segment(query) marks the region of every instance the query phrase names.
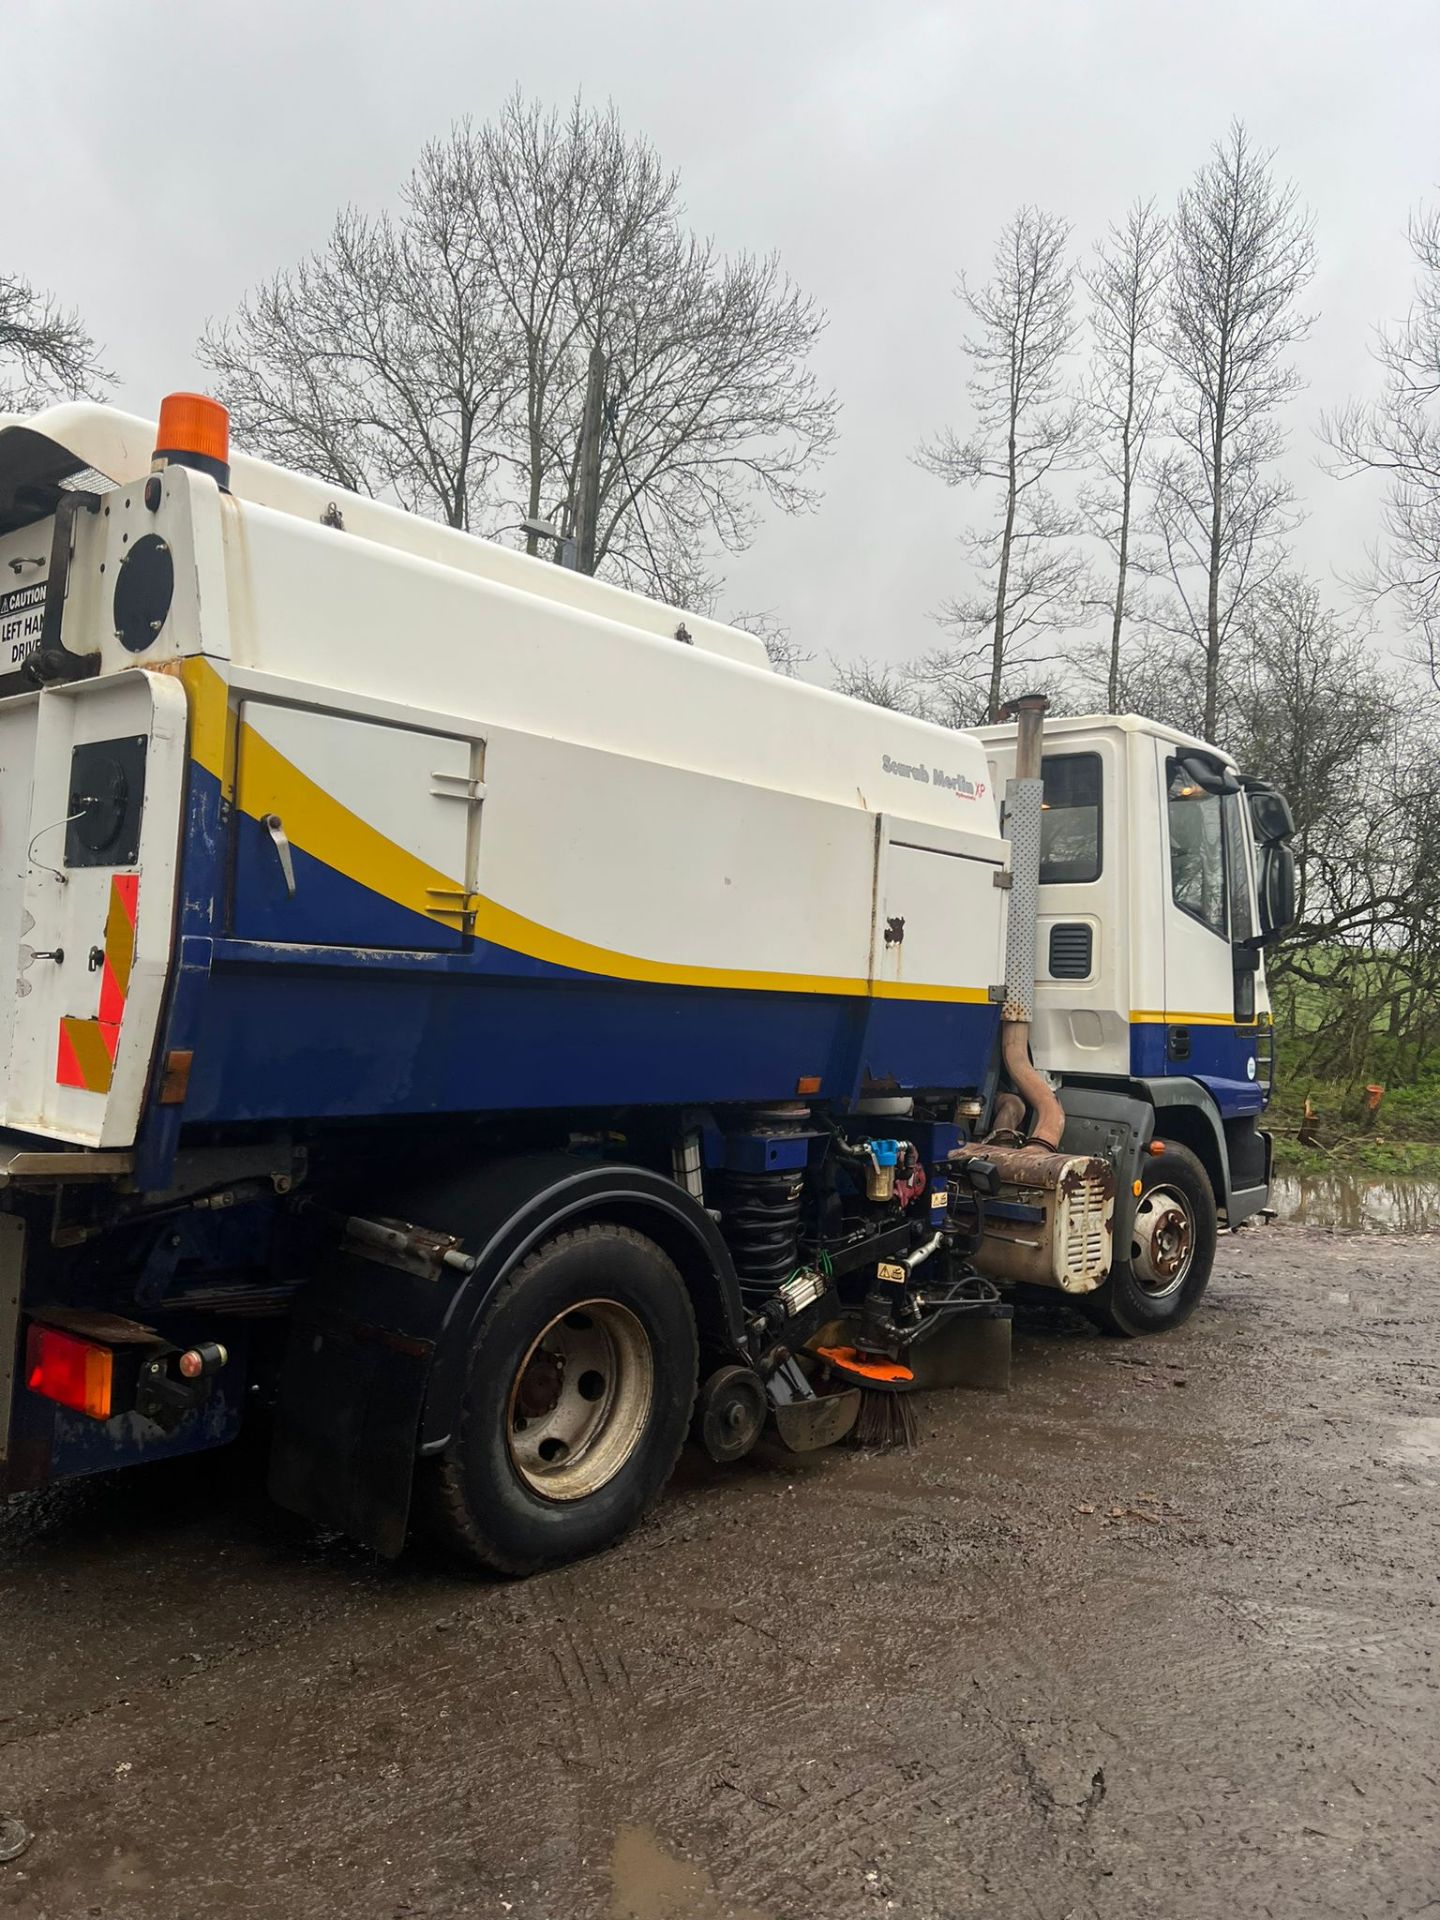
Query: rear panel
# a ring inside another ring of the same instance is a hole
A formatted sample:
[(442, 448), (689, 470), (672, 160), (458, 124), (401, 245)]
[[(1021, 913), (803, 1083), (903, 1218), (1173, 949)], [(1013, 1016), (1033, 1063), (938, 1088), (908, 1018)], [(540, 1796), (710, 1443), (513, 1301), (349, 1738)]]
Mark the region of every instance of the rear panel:
[(167, 675), (139, 670), (0, 700), (0, 962), (14, 985), (0, 1000), (0, 1126), (83, 1145), (126, 1146), (135, 1140), (148, 1080), (169, 964), (186, 747), (186, 701), (180, 681)]

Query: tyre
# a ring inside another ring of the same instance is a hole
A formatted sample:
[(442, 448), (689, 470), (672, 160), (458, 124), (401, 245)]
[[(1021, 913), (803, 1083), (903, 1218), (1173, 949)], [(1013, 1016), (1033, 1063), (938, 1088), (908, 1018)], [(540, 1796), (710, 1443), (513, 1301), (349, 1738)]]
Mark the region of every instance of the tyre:
[(1203, 1295), (1212, 1271), (1218, 1233), (1216, 1200), (1207, 1175), (1199, 1159), (1186, 1147), (1165, 1141), (1162, 1152), (1146, 1156), (1127, 1258), (1118, 1253), (1107, 1280), (1095, 1291), (1074, 1301), (1103, 1331), (1126, 1337), (1167, 1330), (1185, 1322)]
[(683, 1280), (665, 1252), (640, 1234), (618, 1225), (598, 1224), (557, 1235), (524, 1260), (487, 1305), (474, 1338), (457, 1436), (443, 1455), (422, 1463), (416, 1501), (433, 1535), (474, 1564), (506, 1574), (521, 1575), (596, 1551), (623, 1535), (655, 1500), (669, 1477), (687, 1433), (696, 1394), (698, 1350), (693, 1310)]

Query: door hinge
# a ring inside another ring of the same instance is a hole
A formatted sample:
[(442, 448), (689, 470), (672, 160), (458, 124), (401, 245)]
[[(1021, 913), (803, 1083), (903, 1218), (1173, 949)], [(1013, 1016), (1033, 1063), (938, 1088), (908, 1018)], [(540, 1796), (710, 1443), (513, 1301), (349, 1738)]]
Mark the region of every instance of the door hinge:
[(466, 774), (457, 774), (439, 770), (432, 770), (431, 777), (432, 783), (431, 792), (434, 797), (458, 799), (470, 803), (480, 802), (485, 796), (485, 781)]
[(479, 907), (479, 895), (463, 887), (432, 887), (425, 888), (429, 899), (424, 910), (428, 916), (450, 920), (472, 921)]

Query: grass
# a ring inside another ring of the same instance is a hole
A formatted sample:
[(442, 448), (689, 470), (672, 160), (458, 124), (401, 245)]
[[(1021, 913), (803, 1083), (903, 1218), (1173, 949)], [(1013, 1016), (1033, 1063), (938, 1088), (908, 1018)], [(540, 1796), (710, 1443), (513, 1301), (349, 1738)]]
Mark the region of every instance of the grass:
[[(1278, 1092), (1268, 1117), (1276, 1132), (1276, 1161), (1281, 1171), (1309, 1175), (1342, 1173), (1384, 1178), (1440, 1179), (1440, 1049), (1417, 1057), (1414, 1043), (1389, 1032), (1390, 997), (1398, 981), (1393, 957), (1336, 949), (1317, 949), (1310, 957), (1311, 965), (1330, 963), (1332, 978), (1323, 984), (1282, 977), (1276, 989)], [(1313, 1117), (1309, 1129), (1319, 1145), (1302, 1144), (1298, 1138), (1308, 1096)], [(1373, 1083), (1384, 1088), (1379, 1110), (1367, 1112), (1365, 1088)]]
[[(1340, 1172), (1395, 1178), (1412, 1177), (1440, 1181), (1440, 1072), (1430, 1070), (1410, 1085), (1386, 1086), (1379, 1111), (1372, 1117), (1365, 1112), (1365, 1079), (1343, 1084), (1307, 1075), (1303, 1068), (1285, 1074), (1283, 1039), (1279, 1048), (1281, 1061), (1280, 1090), (1268, 1116), (1276, 1131), (1276, 1160), (1279, 1171), (1311, 1176)], [(1311, 1127), (1321, 1146), (1306, 1145), (1297, 1139), (1307, 1094), (1315, 1117)], [(1383, 1075), (1377, 1072), (1376, 1083), (1385, 1085)]]
[(1308, 1178), (1342, 1175), (1390, 1179), (1411, 1178), (1440, 1183), (1440, 1143), (1393, 1141), (1387, 1139), (1352, 1137), (1342, 1140), (1333, 1148), (1317, 1148), (1303, 1144), (1293, 1137), (1280, 1136), (1275, 1140), (1275, 1166), (1278, 1173)]

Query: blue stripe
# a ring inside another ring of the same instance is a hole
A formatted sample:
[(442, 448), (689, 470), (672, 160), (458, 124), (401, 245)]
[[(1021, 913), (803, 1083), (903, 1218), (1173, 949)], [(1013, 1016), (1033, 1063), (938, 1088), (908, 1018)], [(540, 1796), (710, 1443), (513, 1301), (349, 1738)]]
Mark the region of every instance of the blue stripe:
[(458, 927), (411, 910), (355, 882), (299, 847), (290, 847), (296, 889), (292, 900), (287, 891), (282, 864), (271, 836), (257, 820), (237, 812), (233, 823), (234, 875), (231, 932), (242, 938), (275, 942), (418, 950), (457, 950), (466, 944)]
[(1194, 1079), (1207, 1088), (1225, 1118), (1262, 1112), (1266, 1100), (1262, 1088), (1247, 1070), (1247, 1062), (1254, 1063), (1257, 1057), (1256, 1031), (1229, 1025), (1188, 1024), (1181, 1020), (1174, 1024), (1187, 1028), (1190, 1043), (1189, 1058), (1174, 1061), (1168, 1057), (1167, 1039), (1171, 1026), (1158, 1022), (1131, 1022), (1131, 1072), (1138, 1077), (1182, 1077)]
[[(847, 1100), (862, 1082), (899, 1088), (981, 1086), (993, 1047), (999, 1009), (982, 1005), (879, 1003), (828, 996), (662, 986), (583, 977), (503, 978), (454, 965), (414, 969), (374, 960), (366, 967), (293, 964), (276, 957), (240, 963), (234, 943), (215, 955), (196, 1044), (186, 1121), (324, 1118), (649, 1104), (753, 1103), (794, 1097), (801, 1077), (819, 1075), (825, 1096)], [(500, 950), (489, 950), (474, 959), (493, 968)]]

